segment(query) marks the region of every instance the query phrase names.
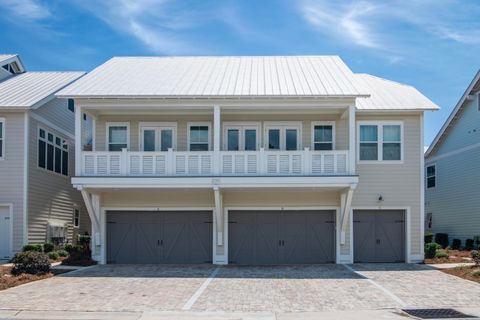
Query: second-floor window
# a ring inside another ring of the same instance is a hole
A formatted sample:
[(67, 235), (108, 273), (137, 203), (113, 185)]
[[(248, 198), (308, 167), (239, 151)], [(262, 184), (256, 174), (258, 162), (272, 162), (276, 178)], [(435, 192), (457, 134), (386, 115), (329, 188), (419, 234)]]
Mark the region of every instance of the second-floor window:
[(5, 155), (5, 119), (1, 118), (0, 119), (0, 159), (3, 159)]
[(362, 161), (402, 161), (402, 125), (399, 123), (374, 123), (369, 122), (359, 124), (359, 160)]
[(124, 148), (128, 148), (129, 140), (129, 128), (128, 124), (124, 123), (107, 123), (107, 135), (108, 151), (120, 151)]
[(210, 123), (190, 123), (188, 127), (189, 127), (189, 139), (188, 143), (189, 151), (206, 151), (210, 150)]
[(317, 123), (313, 123), (312, 133), (313, 137), (312, 145), (314, 150), (333, 150), (334, 144), (334, 124), (324, 123), (319, 122)]
[(38, 167), (66, 176), (68, 176), (68, 163), (69, 159), (68, 148), (68, 144), (66, 140), (42, 128), (39, 128), (38, 135)]
[(434, 188), (436, 185), (436, 165), (430, 165), (426, 167), (426, 174), (427, 184), (427, 188)]
[(224, 150), (231, 151), (253, 151), (257, 150), (258, 146), (258, 135), (260, 124), (247, 124), (229, 123), (225, 123), (224, 128)]
[(265, 138), (266, 150), (298, 150), (301, 148), (300, 143), (300, 139), (301, 135), (300, 132), (301, 124), (292, 124), (283, 123), (273, 124), (267, 123), (269, 124), (265, 124), (265, 131), (266, 135)]

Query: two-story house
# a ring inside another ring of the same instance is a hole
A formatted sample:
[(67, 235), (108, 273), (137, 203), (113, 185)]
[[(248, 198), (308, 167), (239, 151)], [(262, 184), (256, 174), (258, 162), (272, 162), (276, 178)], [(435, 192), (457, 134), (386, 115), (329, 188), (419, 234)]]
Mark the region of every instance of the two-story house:
[(480, 70), (469, 85), (425, 154), (425, 194), (426, 230), (435, 233), (448, 233), (450, 240), (459, 238), (464, 246), (466, 238), (480, 241), (480, 193), (478, 188), (480, 180)]
[(67, 100), (56, 98), (53, 94), (83, 75), (79, 72), (26, 72), (23, 64), (17, 55), (0, 55), (0, 260), (11, 258), (13, 253), (20, 251), (23, 245), (29, 242), (42, 242), (55, 240), (74, 240), (77, 233), (91, 230), (90, 223), (80, 193), (71, 186), (70, 179), (73, 173), (74, 163), (74, 114), (73, 105), (68, 105)]
[[(337, 56), (290, 56), (286, 57), (119, 57), (111, 59), (57, 94), (61, 98), (74, 99), (76, 108), (76, 171), (72, 183), (82, 194), (92, 222), (94, 258), (103, 263), (168, 263), (273, 264), (420, 261), (423, 257), (423, 112), (438, 107), (412, 87), (365, 74), (354, 74)], [(93, 136), (93, 144), (83, 149), (83, 136)], [(84, 113), (89, 120), (82, 123)]]

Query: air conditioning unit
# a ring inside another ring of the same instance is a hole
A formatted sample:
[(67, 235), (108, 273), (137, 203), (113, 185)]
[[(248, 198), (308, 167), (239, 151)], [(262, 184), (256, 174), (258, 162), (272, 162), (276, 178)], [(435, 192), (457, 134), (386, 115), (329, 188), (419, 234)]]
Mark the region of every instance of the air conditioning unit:
[(68, 231), (68, 228), (66, 223), (58, 222), (54, 221), (50, 221), (48, 222), (47, 231), (47, 238), (49, 242), (58, 243), (62, 243), (66, 240)]

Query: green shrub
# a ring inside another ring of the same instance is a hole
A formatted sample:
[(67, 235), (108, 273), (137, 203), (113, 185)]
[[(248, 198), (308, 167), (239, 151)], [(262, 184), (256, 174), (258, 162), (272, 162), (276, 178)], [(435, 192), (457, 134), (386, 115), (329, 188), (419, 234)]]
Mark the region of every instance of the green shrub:
[(46, 253), (52, 252), (54, 249), (54, 245), (51, 243), (47, 243), (43, 244), (43, 252)]
[(433, 241), (433, 234), (429, 233), (431, 234), (426, 234), (424, 238), (425, 244), (432, 243)]
[(79, 235), (78, 240), (80, 246), (89, 247), (91, 239), (91, 237), (87, 234), (83, 235)]
[(426, 259), (430, 259), (434, 258), (437, 251), (437, 250), (441, 248), (441, 247), (439, 244), (435, 243), (427, 243), (425, 246), (425, 257)]
[(466, 239), (465, 244), (465, 249), (470, 250), (472, 250), (474, 247), (474, 240), (472, 239)]
[(471, 253), (471, 255), (472, 259), (477, 266), (480, 266), (480, 251), (476, 250), (472, 250)]
[(64, 247), (64, 250), (70, 253), (71, 252), (74, 250), (74, 245), (69, 243), (70, 244), (66, 244)]
[(23, 273), (33, 274), (35, 275), (48, 273), (50, 270), (50, 264), (48, 258), (46, 254), (42, 252), (30, 251), (15, 254), (11, 261), (14, 265), (11, 271), (12, 275), (19, 275)]
[(480, 271), (474, 271), (476, 272), (472, 272), (471, 275), (475, 277), (480, 277)]
[(59, 258), (59, 254), (57, 252), (53, 251), (48, 253), (48, 258), (52, 260), (58, 260)]
[(65, 250), (57, 250), (56, 252), (58, 253), (59, 257), (66, 257), (70, 254)]
[(459, 239), (453, 239), (452, 242), (452, 249), (456, 250), (460, 249), (461, 245), (461, 240)]
[(447, 258), (448, 260), (449, 256), (446, 252), (441, 251), (437, 251), (435, 254), (435, 258)]
[(436, 234), (435, 235), (435, 243), (441, 244), (442, 248), (446, 248), (449, 244), (448, 234), (446, 233), (438, 233)]
[(28, 244), (24, 246), (23, 247), (22, 251), (25, 252), (31, 251), (38, 252), (43, 252), (43, 249), (42, 244)]

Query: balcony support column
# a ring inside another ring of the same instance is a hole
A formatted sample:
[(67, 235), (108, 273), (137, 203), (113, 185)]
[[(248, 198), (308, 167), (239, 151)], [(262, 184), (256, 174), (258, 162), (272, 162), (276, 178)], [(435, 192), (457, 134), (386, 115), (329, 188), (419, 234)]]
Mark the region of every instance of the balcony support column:
[(214, 165), (213, 170), (215, 175), (219, 175), (221, 171), (220, 170), (220, 153), (221, 131), (221, 110), (219, 105), (214, 105), (214, 110), (213, 133), (213, 141), (214, 161)]
[(216, 245), (223, 245), (224, 241), (223, 240), (224, 231), (223, 206), (223, 196), (221, 191), (219, 187), (218, 186), (214, 186), (213, 191), (214, 191), (215, 211), (214, 209), (215, 219), (216, 242)]
[(77, 105), (76, 104), (74, 108), (75, 112), (75, 176), (80, 176), (82, 172), (82, 156), (81, 158), (82, 150), (82, 110), (81, 106)]
[(344, 245), (346, 241), (346, 232), (349, 220), (350, 220), (351, 208), (352, 199), (353, 197), (354, 187), (350, 187), (346, 192), (341, 194), (340, 203), (341, 201), (341, 210), (340, 215), (341, 213), (340, 232), (340, 245)]
[(349, 106), (348, 111), (348, 124), (349, 130), (348, 128), (349, 136), (349, 158), (348, 160), (349, 166), (348, 168), (349, 174), (355, 174), (356, 170), (356, 121), (355, 117), (356, 113), (356, 110), (355, 106)]

